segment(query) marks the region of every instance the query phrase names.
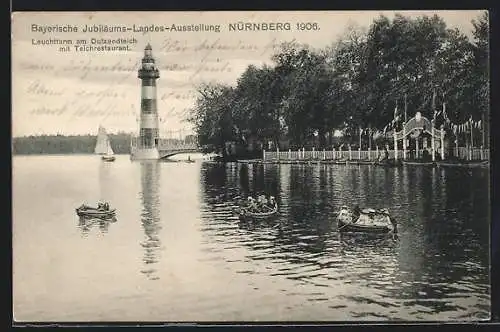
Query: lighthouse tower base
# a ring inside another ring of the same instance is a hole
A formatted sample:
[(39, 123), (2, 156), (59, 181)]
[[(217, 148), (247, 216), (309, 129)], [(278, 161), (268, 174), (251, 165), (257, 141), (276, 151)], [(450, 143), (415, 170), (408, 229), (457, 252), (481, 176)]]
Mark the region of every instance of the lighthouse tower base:
[(136, 144), (138, 140), (135, 138), (136, 139), (132, 139), (130, 149), (130, 159), (133, 160), (156, 160), (160, 159), (160, 156), (159, 151), (157, 147), (148, 148), (144, 147), (141, 147)]
[(156, 160), (160, 159), (160, 155), (158, 150), (156, 148), (153, 148), (149, 149), (136, 149), (131, 151), (130, 158), (132, 160)]

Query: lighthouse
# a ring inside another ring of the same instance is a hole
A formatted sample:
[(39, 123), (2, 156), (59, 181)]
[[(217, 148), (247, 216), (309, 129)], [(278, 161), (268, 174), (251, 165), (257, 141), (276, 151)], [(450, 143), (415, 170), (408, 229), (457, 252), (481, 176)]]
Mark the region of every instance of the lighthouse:
[(158, 148), (159, 138), (159, 123), (157, 107), (157, 103), (156, 80), (160, 77), (159, 72), (152, 54), (152, 48), (149, 43), (145, 48), (141, 66), (138, 71), (138, 78), (141, 79), (141, 104), (140, 117), (139, 136), (131, 141), (131, 158), (137, 160), (144, 160), (159, 159), (159, 152)]

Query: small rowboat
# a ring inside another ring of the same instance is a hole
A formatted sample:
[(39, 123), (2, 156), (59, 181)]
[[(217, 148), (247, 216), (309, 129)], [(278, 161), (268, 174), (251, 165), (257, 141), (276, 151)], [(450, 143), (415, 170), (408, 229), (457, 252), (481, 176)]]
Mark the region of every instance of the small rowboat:
[(406, 165), (421, 166), (434, 166), (435, 164), (435, 162), (431, 161), (419, 161), (403, 160), (402, 163)]
[(110, 218), (115, 217), (116, 213), (116, 210), (114, 209), (107, 210), (101, 209), (96, 208), (84, 205), (82, 205), (76, 209), (76, 212), (79, 217), (83, 217), (102, 218)]
[(437, 163), (438, 166), (451, 167), (467, 167), (471, 168), (478, 167), (488, 167), (489, 165), (489, 161), (485, 160), (487, 161), (482, 161), (476, 162), (472, 161), (460, 162), (447, 162), (443, 161)]
[(392, 232), (397, 233), (397, 227), (390, 217), (387, 209), (378, 210), (372, 209), (365, 209), (361, 211), (359, 216), (356, 220), (354, 214), (348, 207), (343, 206), (338, 214), (337, 220), (339, 232), (357, 232), (361, 233), (384, 234)]
[(401, 166), (402, 164), (401, 160), (389, 159), (384, 159), (386, 160), (377, 161), (373, 162), (374, 165), (390, 167), (394, 167)]
[(102, 160), (107, 162), (111, 162), (115, 161), (116, 157), (115, 159), (115, 156), (111, 155), (103, 155), (101, 158)]
[(248, 211), (245, 207), (238, 208), (235, 212), (240, 216), (238, 217), (242, 218), (265, 219), (273, 216), (277, 214), (278, 212), (278, 206), (276, 203), (271, 211), (265, 212), (252, 212)]

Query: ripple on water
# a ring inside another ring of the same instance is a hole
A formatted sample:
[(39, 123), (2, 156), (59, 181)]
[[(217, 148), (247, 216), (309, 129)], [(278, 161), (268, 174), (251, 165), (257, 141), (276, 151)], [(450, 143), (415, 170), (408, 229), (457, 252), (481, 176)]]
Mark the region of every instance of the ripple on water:
[[(36, 159), (31, 159), (17, 168), (13, 186), (17, 209), (15, 252), (21, 258), (15, 261), (16, 277), (24, 284), (17, 296), (16, 310), (44, 317), (64, 316), (74, 318), (143, 317), (160, 320), (332, 320), (477, 320), (488, 316), (490, 301), (488, 243), (489, 178), (475, 174), (465, 177), (459, 172), (425, 170), (419, 167), (391, 169), (344, 165), (281, 165), (201, 164), (184, 168), (179, 164), (141, 164), (117, 161), (111, 173), (97, 167), (93, 159), (69, 159), (60, 173), (47, 176), (54, 164), (43, 157), (35, 168)], [(335, 213), (342, 204), (379, 207), (388, 207), (400, 226), (399, 241), (382, 237), (340, 235), (335, 224)], [(107, 228), (79, 229), (68, 226), (68, 217), (61, 217), (61, 200), (72, 206), (84, 197), (92, 197), (104, 195), (123, 211), (118, 221)], [(261, 193), (274, 195), (280, 205), (280, 214), (270, 220), (242, 221), (232, 212), (240, 199)], [(124, 299), (106, 293), (104, 289), (121, 290)], [(52, 188), (58, 194), (51, 198), (44, 188)], [(42, 272), (48, 265), (55, 267), (44, 277)], [(100, 178), (100, 183), (90, 184), (88, 179)], [(181, 204), (180, 197), (191, 207)], [(55, 185), (50, 179), (59, 178)], [(101, 312), (104, 304), (109, 310)], [(76, 179), (66, 183), (62, 179)]]

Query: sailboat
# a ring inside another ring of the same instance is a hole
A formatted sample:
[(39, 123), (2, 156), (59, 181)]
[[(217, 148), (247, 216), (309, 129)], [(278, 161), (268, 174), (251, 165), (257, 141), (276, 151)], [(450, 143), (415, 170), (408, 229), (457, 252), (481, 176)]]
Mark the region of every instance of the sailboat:
[(105, 129), (101, 125), (98, 132), (97, 141), (94, 153), (102, 156), (101, 158), (102, 160), (110, 162), (115, 161), (115, 158), (113, 150), (111, 146), (110, 141)]

